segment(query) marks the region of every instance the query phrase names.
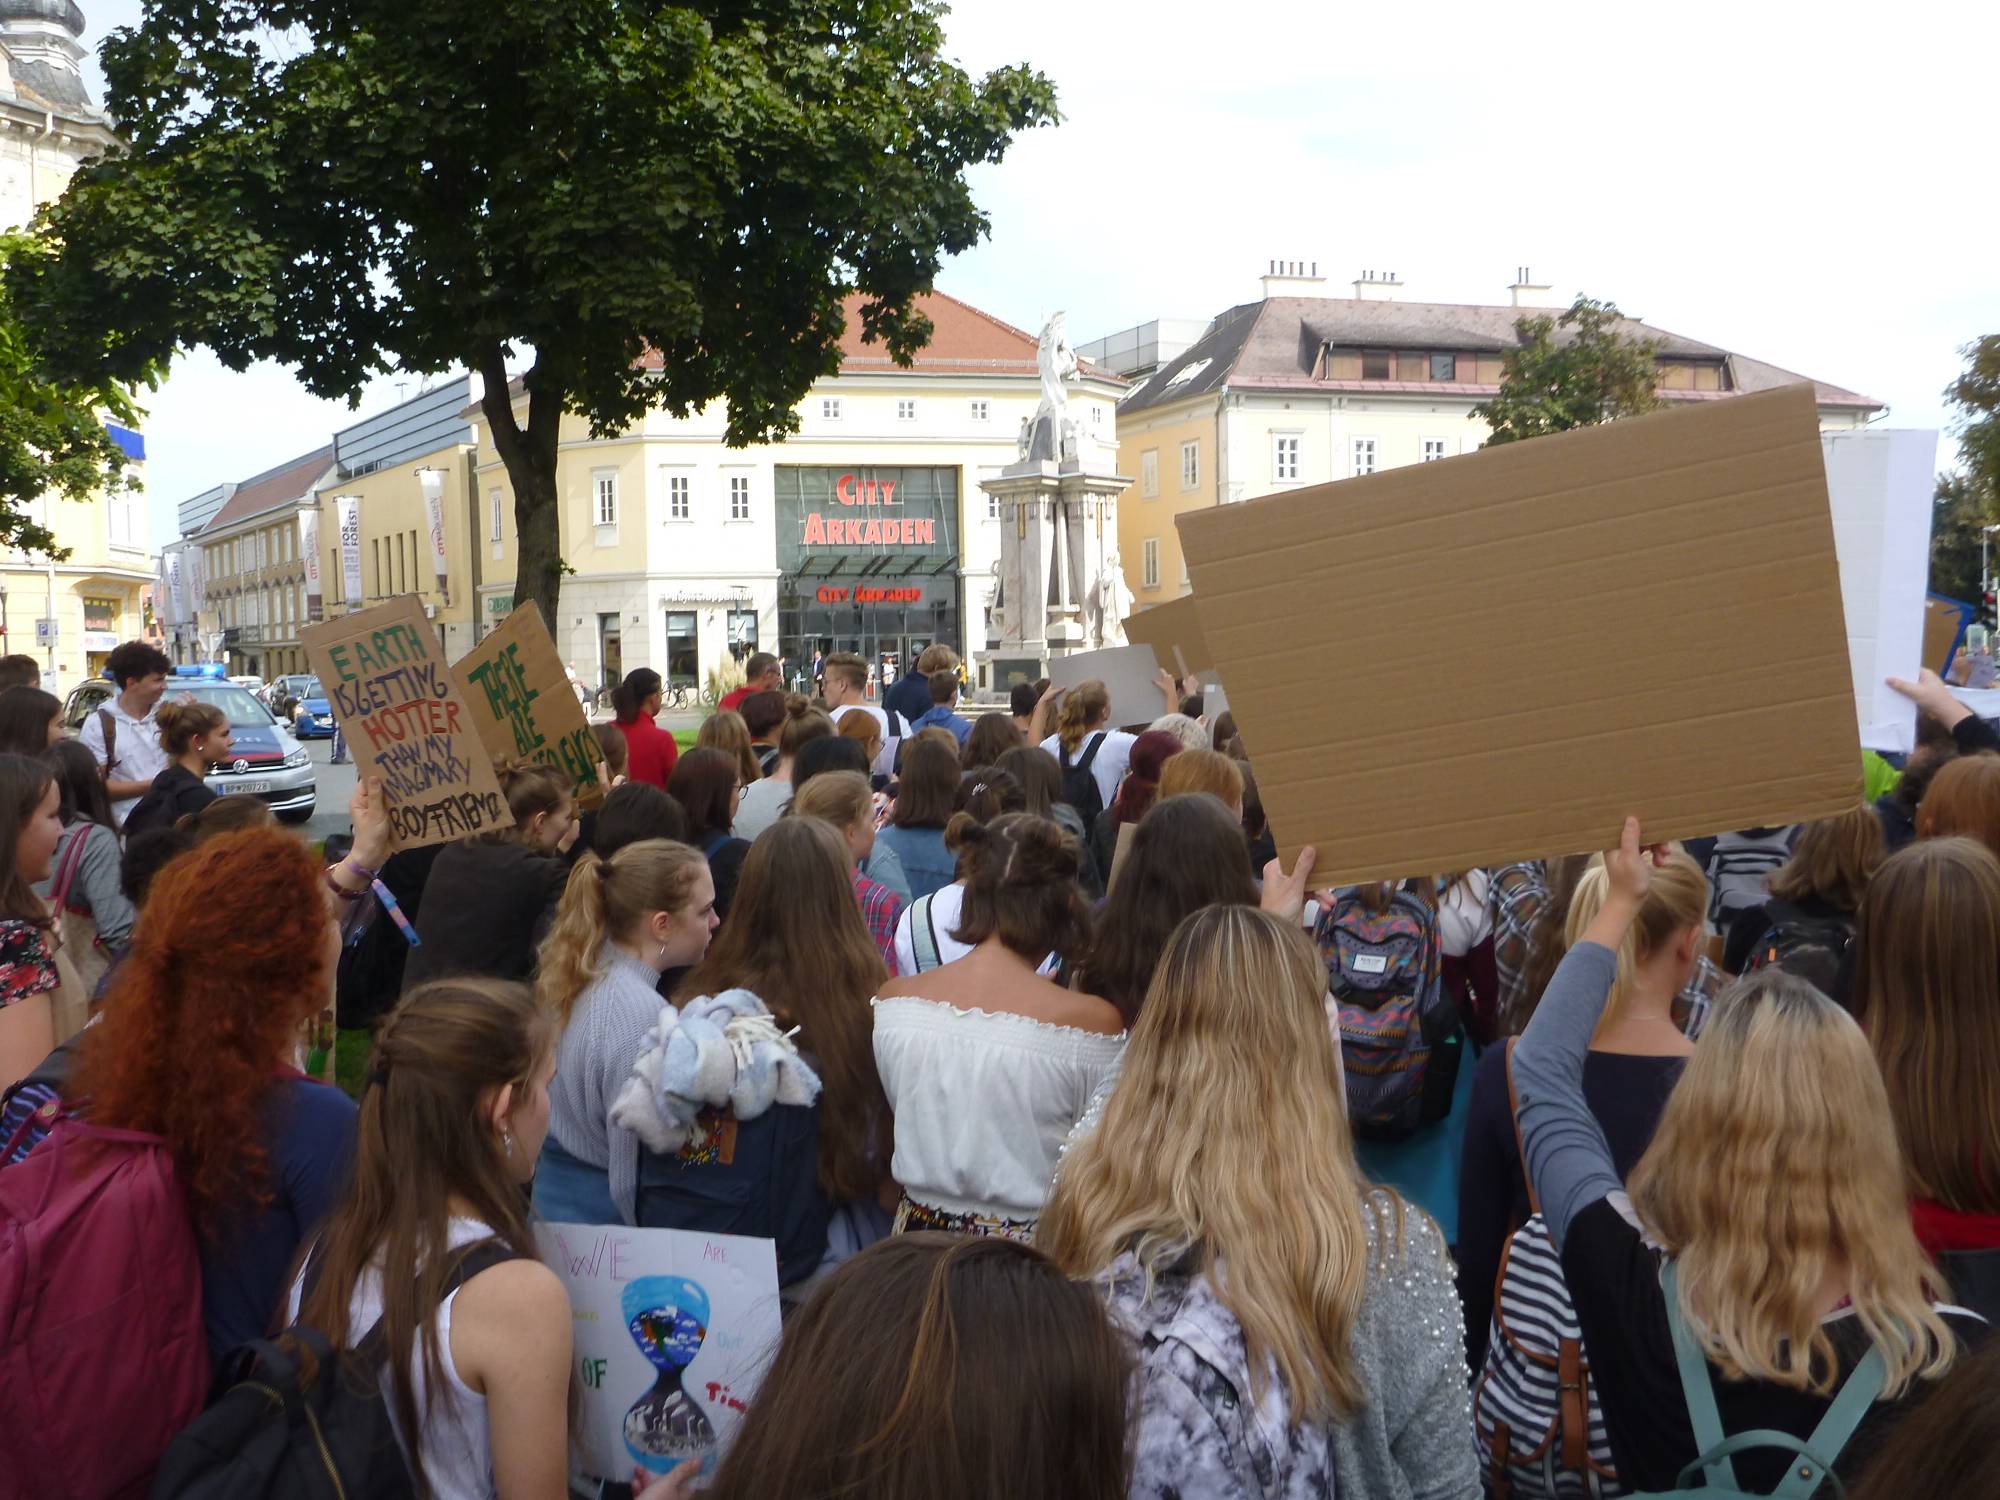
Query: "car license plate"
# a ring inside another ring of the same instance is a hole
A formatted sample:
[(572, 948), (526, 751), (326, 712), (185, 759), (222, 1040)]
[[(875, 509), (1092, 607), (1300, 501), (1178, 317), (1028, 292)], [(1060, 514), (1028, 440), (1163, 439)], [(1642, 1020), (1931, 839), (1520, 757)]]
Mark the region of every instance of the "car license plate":
[(220, 794), (266, 794), (271, 790), (269, 781), (245, 781), (243, 782), (225, 782), (219, 789)]

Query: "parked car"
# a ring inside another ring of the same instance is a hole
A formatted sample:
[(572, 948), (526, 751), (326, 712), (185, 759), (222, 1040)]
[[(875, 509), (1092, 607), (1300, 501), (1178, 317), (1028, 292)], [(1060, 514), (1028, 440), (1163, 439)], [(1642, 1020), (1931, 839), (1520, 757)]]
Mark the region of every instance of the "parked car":
[(319, 680), (314, 677), (306, 679), (298, 694), (293, 711), (292, 733), (300, 739), (315, 738), (331, 738), (336, 730), (329, 700)]
[(288, 722), (294, 717), (298, 702), (304, 695), (307, 685), (315, 683), (316, 679), (309, 672), (280, 675), (270, 684), (263, 695), (265, 703), (282, 722)]
[[(167, 696), (215, 704), (228, 715), (234, 734), (234, 758), (205, 778), (207, 786), (219, 795), (252, 795), (266, 802), (280, 819), (291, 824), (309, 821), (316, 807), (316, 774), (309, 753), (252, 693), (226, 676), (220, 663), (176, 667), (169, 678)], [(94, 711), (115, 695), (117, 689), (106, 679), (94, 677), (72, 691), (64, 707), (64, 726), (74, 735)]]

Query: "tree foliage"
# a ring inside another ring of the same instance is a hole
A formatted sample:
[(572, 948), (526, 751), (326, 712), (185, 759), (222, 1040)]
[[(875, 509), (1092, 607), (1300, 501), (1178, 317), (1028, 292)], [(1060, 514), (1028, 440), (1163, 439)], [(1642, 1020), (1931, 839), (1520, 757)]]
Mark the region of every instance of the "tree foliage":
[[(730, 443), (743, 445), (788, 432), (811, 382), (838, 369), (843, 294), (864, 293), (863, 331), (907, 361), (931, 331), (912, 303), (948, 255), (971, 247), (987, 228), (964, 179), (968, 165), (999, 160), (1015, 132), (1055, 118), (1051, 84), (1022, 65), (974, 79), (944, 59), (938, 0), (715, 0), (680, 6), (625, 0), (148, 0), (138, 26), (115, 31), (103, 50), (108, 102), (130, 144), (81, 172), (43, 225), (53, 244), (51, 271), (20, 290), (24, 305), (50, 339), (69, 332), (81, 365), (125, 378), (187, 345), (205, 344), (233, 369), (264, 358), (290, 365), (316, 394), (354, 399), (375, 372), (479, 371), (496, 446), (514, 485), (520, 544), (516, 591), (553, 618), (561, 580), (555, 478), (559, 417), (575, 411), (600, 435), (626, 428), (655, 405), (680, 415), (724, 399)], [(506, 394), (509, 361), (531, 358), (517, 388), (525, 413)]]
[(2000, 335), (1988, 335), (1966, 345), (1960, 352), (1967, 361), (1965, 372), (1943, 393), (1956, 409), (1953, 431), (1959, 438), (1962, 469), (1939, 477), (1932, 531), (1930, 587), (1933, 591), (1970, 602), (1981, 599), (1980, 546), (1982, 529), (2000, 519)]
[(1498, 444), (1556, 433), (1650, 410), (1657, 406), (1657, 342), (1628, 335), (1617, 305), (1580, 296), (1559, 318), (1544, 314), (1519, 318), (1515, 325), (1519, 346), (1505, 353), (1499, 394), (1473, 409), (1491, 428), (1489, 443)]
[[(51, 368), (34, 333), (16, 318), (7, 291), (8, 275), (33, 276), (43, 249), (36, 241), (18, 234), (0, 234), (0, 548), (17, 548), (63, 560), (69, 551), (55, 545), (52, 529), (33, 520), (27, 508), (45, 493), (66, 501), (85, 501), (122, 481), (128, 457), (104, 425), (109, 421), (136, 428), (141, 414), (129, 391), (96, 375), (65, 379)], [(152, 373), (143, 368), (134, 373), (145, 379)]]
[(1938, 476), (1932, 525), (1929, 590), (1966, 602), (1977, 602), (1981, 597), (1981, 531), (1994, 520), (1989, 494), (1965, 473), (1951, 473)]

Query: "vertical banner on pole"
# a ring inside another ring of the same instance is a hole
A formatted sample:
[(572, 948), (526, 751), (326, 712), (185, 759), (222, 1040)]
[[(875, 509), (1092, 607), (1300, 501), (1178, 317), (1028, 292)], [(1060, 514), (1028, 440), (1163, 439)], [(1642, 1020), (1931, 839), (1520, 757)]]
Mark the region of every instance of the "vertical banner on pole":
[(335, 500), (342, 573), (344, 600), (350, 611), (364, 603), (361, 564), (361, 539), (359, 521), (359, 496), (336, 496)]
[(445, 471), (426, 468), (417, 471), (425, 504), (431, 554), (437, 589), (441, 597), (449, 603), (449, 591), (443, 496)]
[(166, 552), (164, 556), (169, 609), (169, 624), (178, 625), (185, 620), (182, 568), (182, 553), (179, 549)]
[(304, 563), (307, 623), (320, 623), (324, 617), (322, 567), (320, 548), (319, 511), (315, 508), (302, 508), (298, 514), (300, 555)]

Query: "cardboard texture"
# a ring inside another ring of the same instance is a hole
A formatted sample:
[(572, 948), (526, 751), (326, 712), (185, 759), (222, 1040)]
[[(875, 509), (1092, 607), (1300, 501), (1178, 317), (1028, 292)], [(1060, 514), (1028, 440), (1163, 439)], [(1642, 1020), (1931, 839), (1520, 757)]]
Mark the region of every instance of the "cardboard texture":
[(1612, 846), (1628, 812), (1659, 840), (1827, 817), (1857, 805), (1862, 791), (1853, 688), (1813, 392), (1805, 385), (1655, 414), (1178, 517), (1201, 620), (1287, 864), (1306, 843), (1318, 848), (1317, 883), (1432, 874)]
[(1902, 754), (1915, 748), (1915, 704), (1886, 685), (1889, 676), (1914, 680), (1924, 655), (1920, 610), (1926, 597), (1937, 435), (1934, 431), (1867, 429), (1824, 434), (1821, 438), (1847, 629), (1850, 667), (1863, 748)]
[(1923, 630), (1923, 666), (1943, 675), (1948, 668), (1962, 628), (1961, 611), (1956, 607), (1936, 599), (1928, 599), (1926, 603)]
[(1213, 658), (1202, 630), (1197, 606), (1192, 594), (1132, 614), (1123, 621), (1123, 628), (1128, 642), (1151, 647), (1158, 667), (1173, 673), (1179, 678), (1210, 672), (1213, 668)]
[(444, 660), (441, 646), (416, 597), (406, 595), (377, 607), (303, 629), (302, 640), (355, 757), (358, 775), (383, 779), (393, 850), (413, 848), (513, 825), (513, 819), (455, 677)]
[(1110, 724), (1115, 727), (1149, 725), (1165, 712), (1161, 688), (1152, 680), (1159, 669), (1151, 646), (1130, 645), (1052, 657), (1047, 668), (1052, 685), (1066, 691), (1090, 680), (1102, 680), (1110, 697)]
[(454, 671), (464, 687), (472, 723), (492, 761), (527, 760), (551, 766), (571, 777), (578, 805), (587, 809), (600, 805), (604, 794), (597, 770), (601, 752), (581, 704), (569, 687), (564, 667), (537, 606), (527, 602), (512, 610), (503, 623), (455, 664)]

